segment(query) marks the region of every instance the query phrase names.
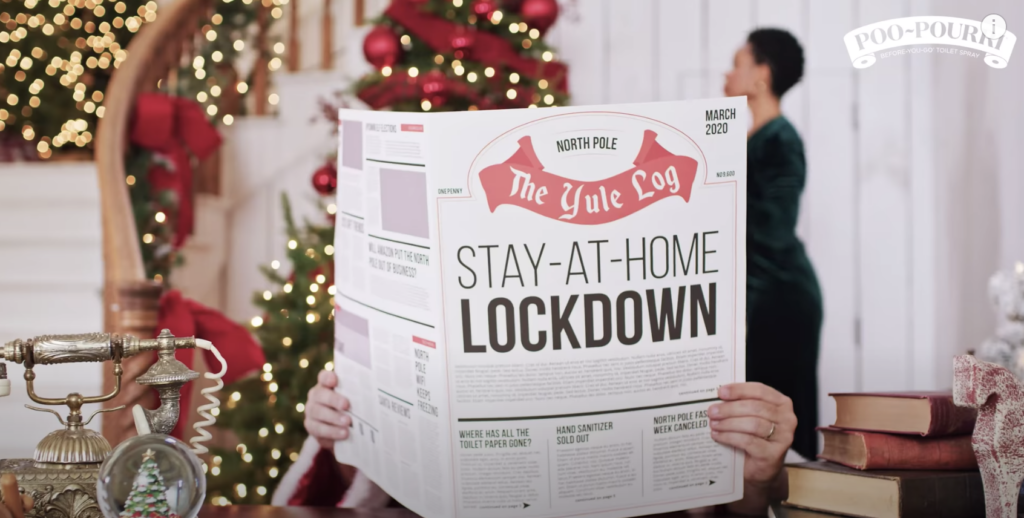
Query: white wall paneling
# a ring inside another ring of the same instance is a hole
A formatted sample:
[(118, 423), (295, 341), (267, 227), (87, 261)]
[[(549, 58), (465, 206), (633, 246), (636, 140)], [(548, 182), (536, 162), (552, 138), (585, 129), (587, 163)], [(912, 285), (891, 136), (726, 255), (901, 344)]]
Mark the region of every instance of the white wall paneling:
[[(911, 261), (910, 251), (912, 231), (909, 216), (909, 165), (910, 96), (909, 59), (880, 59), (874, 66), (859, 71), (856, 76), (858, 95), (857, 110), (858, 134), (858, 222), (861, 293), (862, 351), (865, 368), (862, 374), (862, 388), (869, 390), (897, 390), (902, 388), (912, 371), (911, 341), (912, 305), (910, 281)], [(907, 0), (885, 2), (858, 2), (858, 20), (873, 21), (902, 17), (907, 14)]]
[[(251, 299), (255, 291), (266, 289), (269, 285), (257, 268), (276, 259), (284, 264), (287, 239), (280, 198), (283, 191), (289, 196), (296, 221), (301, 224), (304, 218), (322, 222), (323, 214), (316, 205), (311, 180), (312, 175), (335, 147), (328, 122), (311, 123), (317, 115), (315, 103), (288, 104), (297, 107), (298, 114), (282, 114), (281, 119), (247, 117), (239, 119), (234, 126), (225, 130), (225, 170), (231, 186), (225, 193), (229, 204), (228, 264), (225, 312), (231, 318), (247, 321), (256, 314)], [(282, 100), (294, 95), (310, 95), (306, 88), (297, 87), (293, 95), (292, 83), (280, 82)], [(331, 80), (325, 80), (321, 84), (332, 85)], [(319, 75), (323, 79), (331, 76)]]
[[(102, 278), (99, 202), (95, 167), (90, 163), (35, 163), (0, 165), (0, 344), (19, 338), (28, 338), (42, 334), (92, 332), (102, 328), (101, 294)], [(27, 410), (23, 405), (30, 402), (25, 392), (22, 367), (7, 363), (13, 394), (0, 400), (0, 458), (21, 458), (30, 456), (37, 442), (60, 425), (52, 415)], [(100, 364), (43, 365), (37, 368), (36, 390), (46, 397), (63, 397), (72, 391), (92, 396), (101, 393), (102, 377)], [(89, 428), (99, 429), (98, 418)]]
[[(923, 390), (951, 386), (951, 380), (938, 377), (941, 361), (937, 349), (937, 304), (935, 284), (938, 277), (936, 256), (937, 210), (935, 162), (934, 157), (933, 111), (935, 100), (931, 86), (934, 70), (933, 59), (910, 59), (909, 64), (910, 97), (909, 101), (912, 129), (909, 133), (910, 172), (909, 176), (910, 220), (914, 223), (910, 241), (911, 259), (911, 290), (914, 305), (910, 308), (912, 345), (911, 379), (913, 388)], [(929, 15), (932, 5), (931, 0), (910, 0), (910, 15)]]
[(736, 50), (745, 43), (747, 35), (756, 25), (755, 14), (755, 2), (751, 0), (716, 0), (705, 2), (707, 16), (705, 21), (707, 29), (705, 33), (706, 42), (705, 47), (707, 68), (706, 85), (703, 97), (723, 97), (724, 76), (732, 67)]
[(853, 390), (859, 387), (859, 357), (857, 350), (855, 322), (857, 313), (856, 208), (856, 141), (854, 127), (854, 110), (856, 106), (855, 71), (849, 66), (844, 47), (836, 34), (844, 34), (853, 27), (851, 0), (827, 3), (808, 2), (805, 17), (807, 27), (805, 44), (806, 74), (806, 127), (801, 133), (804, 139), (808, 164), (808, 176), (801, 209), (801, 219), (807, 223), (803, 237), (821, 286), (824, 302), (824, 316), (819, 363), (819, 414), (823, 423), (830, 425), (835, 406), (827, 393)]
[[(952, 379), (951, 357), (979, 345), (982, 340), (993, 334), (995, 322), (993, 310), (987, 296), (987, 278), (997, 269), (1010, 269), (1015, 261), (1024, 259), (1024, 233), (1020, 232), (1024, 211), (1020, 201), (1024, 195), (1024, 182), (1020, 164), (1024, 162), (1024, 148), (1021, 144), (1024, 133), (1024, 106), (1020, 94), (1024, 89), (1024, 68), (1019, 61), (1002, 70), (991, 69), (972, 59), (951, 56), (934, 60), (932, 66), (933, 92), (932, 131), (934, 135), (933, 163), (936, 179), (936, 274), (933, 280), (936, 308), (937, 380), (948, 388)], [(933, 0), (934, 10), (950, 16), (978, 19), (995, 12), (1010, 20), (1024, 20), (1024, 2), (996, 0), (966, 2), (951, 0)]]
[(574, 23), (556, 23), (559, 56), (569, 67), (569, 86), (573, 96), (572, 103), (578, 105), (591, 105), (607, 103), (610, 94), (608, 62), (611, 42), (605, 37), (608, 31), (608, 7), (612, 0), (591, 0), (584, 2), (577, 2), (574, 7)]
[(705, 86), (706, 52), (705, 48), (707, 27), (704, 22), (707, 10), (706, 3), (698, 1), (682, 2), (671, 0), (661, 0), (655, 7), (655, 23), (658, 39), (654, 48), (658, 58), (655, 63), (656, 100), (670, 100), (703, 97)]
[(660, 50), (668, 50), (657, 47), (660, 26), (656, 23), (658, 0), (632, 0), (628, 2), (608, 2), (605, 19), (607, 30), (603, 35), (607, 41), (608, 51), (607, 62), (603, 68), (608, 86), (606, 102), (614, 103), (654, 101), (658, 84), (658, 71), (656, 66)]

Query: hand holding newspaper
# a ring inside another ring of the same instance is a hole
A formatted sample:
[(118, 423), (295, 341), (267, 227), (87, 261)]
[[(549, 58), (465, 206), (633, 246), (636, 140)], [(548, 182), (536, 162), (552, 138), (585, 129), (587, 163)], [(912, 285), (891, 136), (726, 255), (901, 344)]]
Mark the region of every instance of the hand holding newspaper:
[(745, 104), (743, 97), (686, 102), (463, 113), (340, 112), (338, 215), (336, 235), (336, 369), (354, 421), (349, 439), (336, 444), (337, 460), (357, 467), (403, 504), (425, 517), (626, 517), (737, 501), (743, 492), (743, 454), (712, 441), (707, 413), (721, 385), (744, 380), (746, 138), (743, 126), (728, 127)]

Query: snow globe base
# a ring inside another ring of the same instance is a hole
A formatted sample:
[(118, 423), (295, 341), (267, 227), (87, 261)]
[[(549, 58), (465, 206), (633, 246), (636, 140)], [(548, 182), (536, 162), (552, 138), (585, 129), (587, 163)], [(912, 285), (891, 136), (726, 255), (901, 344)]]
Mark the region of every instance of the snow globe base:
[(97, 484), (97, 500), (105, 518), (196, 518), (205, 498), (206, 481), (201, 462), (185, 443), (170, 436), (158, 434), (147, 434), (128, 439), (115, 448), (101, 466)]

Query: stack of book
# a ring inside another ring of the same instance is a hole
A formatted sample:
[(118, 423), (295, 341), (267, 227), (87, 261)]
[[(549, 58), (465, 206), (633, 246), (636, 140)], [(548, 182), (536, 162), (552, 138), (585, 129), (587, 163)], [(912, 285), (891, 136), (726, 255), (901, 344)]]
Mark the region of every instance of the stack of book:
[[(965, 518), (985, 516), (984, 491), (971, 441), (976, 415), (975, 411), (955, 406), (950, 393), (908, 393), (830, 394), (836, 401), (837, 418), (834, 426), (819, 428), (824, 440), (820, 461), (788, 466), (789, 496), (784, 506), (870, 518)], [(779, 516), (811, 516), (803, 512), (782, 508)]]

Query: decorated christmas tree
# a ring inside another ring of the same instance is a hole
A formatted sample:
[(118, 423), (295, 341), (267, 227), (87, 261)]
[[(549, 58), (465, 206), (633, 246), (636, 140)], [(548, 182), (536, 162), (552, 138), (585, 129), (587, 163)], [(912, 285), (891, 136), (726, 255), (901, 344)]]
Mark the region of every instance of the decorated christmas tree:
[[(129, 58), (128, 44), (143, 26), (158, 20), (158, 1), (152, 0), (0, 0), (0, 161), (47, 159), (56, 153), (78, 151), (87, 157), (90, 153), (98, 122), (105, 115), (106, 88), (114, 71)], [(190, 50), (191, 59), (179, 72), (175, 81), (163, 81), (158, 88), (166, 93), (196, 100), (211, 119), (230, 124), (235, 116), (245, 110), (240, 96), (248, 92), (250, 78), (239, 78), (234, 66), (243, 49), (253, 49), (254, 32), (265, 32), (272, 21), (283, 17), (282, 0), (267, 0), (266, 5), (274, 4), (269, 17), (258, 22), (256, 13), (261, 3), (244, 0), (240, 2), (213, 2), (208, 16), (198, 19), (197, 36)], [(275, 43), (272, 48), (256, 48), (270, 72), (282, 67), (283, 44)], [(257, 23), (262, 23), (263, 31), (249, 30)]]
[[(253, 318), (250, 325), (263, 346), (267, 362), (260, 377), (244, 379), (226, 388), (227, 402), (218, 420), (218, 425), (232, 430), (239, 442), (235, 451), (213, 449), (214, 456), (208, 479), (208, 500), (214, 504), (266, 504), (284, 473), (296, 458), (306, 437), (303, 421), (307, 392), (315, 385), (318, 371), (332, 368), (334, 297), (333, 265), (334, 205), (327, 205), (328, 221), (324, 224), (306, 223), (300, 227), (293, 219), (288, 199), (282, 196), (288, 240), (285, 253), (288, 265), (276, 260), (261, 269), (272, 288), (256, 293), (253, 301), (263, 313)], [(326, 165), (313, 175), (313, 184), (323, 193), (333, 192), (337, 178), (332, 166)]]
[(166, 493), (167, 489), (155, 458), (155, 453), (151, 450), (147, 450), (143, 456), (143, 461), (131, 491), (125, 503), (125, 509), (120, 514), (120, 518), (178, 518), (177, 514), (172, 511), (168, 502)]
[[(549, 106), (567, 103), (567, 70), (541, 38), (557, 18), (558, 8), (556, 0), (393, 0), (364, 41), (365, 58), (378, 69), (354, 85), (355, 94), (373, 108), (406, 111), (468, 110)], [(333, 248), (335, 205), (326, 206), (330, 224), (305, 223), (301, 228), (293, 221), (288, 203), (284, 198), (288, 265), (275, 261), (262, 272), (274, 288), (257, 293), (253, 302), (263, 311), (250, 322), (268, 358), (261, 378), (243, 380), (227, 388), (228, 401), (217, 424), (234, 432), (239, 440), (236, 451), (216, 450), (210, 470), (208, 498), (212, 504), (267, 504), (282, 475), (297, 457), (306, 435), (303, 423), (306, 396), (321, 369), (333, 370), (334, 307)], [(331, 160), (313, 174), (313, 187), (323, 196), (334, 194), (338, 179)], [(327, 103), (324, 110), (328, 120), (335, 121), (338, 110)]]
[(567, 67), (556, 60), (555, 52), (541, 39), (558, 17), (557, 0), (393, 0), (364, 41), (364, 55), (377, 70), (361, 79), (355, 88), (357, 96), (375, 110), (390, 109), (398, 111), (437, 111), (535, 107), (560, 105), (567, 102)]
[[(99, 2), (91, 0), (3, 0), (0, 4), (0, 109), (0, 146), (5, 152), (1, 159), (49, 158), (55, 148), (67, 147), (74, 149), (89, 146), (95, 134), (97, 119), (103, 116), (104, 91), (112, 73), (127, 57), (126, 48), (132, 36), (145, 24), (157, 20), (157, 2), (145, 0), (119, 0), (115, 2)], [(26, 149), (25, 156), (10, 156), (20, 148)]]

